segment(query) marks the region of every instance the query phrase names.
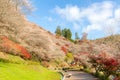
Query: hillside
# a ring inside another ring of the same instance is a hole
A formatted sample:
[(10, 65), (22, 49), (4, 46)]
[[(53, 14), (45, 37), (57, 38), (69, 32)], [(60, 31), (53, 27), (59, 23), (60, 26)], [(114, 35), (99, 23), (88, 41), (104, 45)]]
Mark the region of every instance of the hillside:
[[(25, 9), (29, 10), (29, 4), (25, 2), (28, 0), (1, 0), (0, 3), (0, 71), (1, 69), (0, 76), (0, 80), (59, 80), (61, 77), (61, 75), (54, 71), (64, 70), (69, 69), (81, 70), (92, 73), (96, 75), (100, 75), (101, 77), (101, 71), (104, 79), (102, 80), (108, 80), (106, 79), (110, 77), (108, 76), (115, 75), (112, 77), (119, 77), (120, 73), (120, 56), (119, 58), (120, 52), (120, 35), (114, 35), (99, 39), (93, 40), (88, 40), (87, 38), (87, 34), (82, 34), (83, 38), (79, 40), (76, 40), (76, 42), (71, 42), (69, 38), (67, 40), (65, 37), (56, 35), (47, 30), (43, 29), (43, 27), (29, 21), (24, 13)], [(70, 32), (68, 28), (67, 33)]]
[(30, 22), (22, 15), (21, 15), (16, 18), (19, 19), (15, 22), (11, 21), (8, 21), (0, 22), (0, 29), (2, 37), (3, 35), (7, 37), (12, 41), (26, 48), (27, 51), (31, 54), (33, 59), (36, 60), (42, 61), (46, 61), (48, 62), (52, 60), (53, 61), (62, 61), (64, 62), (66, 54), (66, 53), (70, 52), (75, 55), (80, 53), (80, 54), (85, 52), (90, 53), (96, 53), (105, 52), (113, 54), (118, 54), (119, 50), (120, 50), (119, 45), (119, 35), (114, 36), (110, 37), (102, 38), (104, 39), (99, 39), (91, 41), (89, 40), (85, 41), (81, 41), (77, 44), (75, 44), (71, 42), (63, 37), (59, 36), (57, 36), (39, 26), (34, 23)]
[(111, 48), (113, 51), (112, 50), (113, 54), (118, 54), (120, 51), (120, 35), (118, 34), (116, 35), (114, 35), (103, 38), (97, 39), (92, 42), (95, 42), (95, 44), (99, 45), (103, 44), (107, 46), (107, 47), (111, 47)]
[(51, 59), (58, 59), (63, 60), (65, 56), (65, 52), (61, 49), (64, 47), (64, 48), (69, 50), (66, 50), (73, 53), (77, 53), (81, 52), (77, 49), (76, 51), (77, 46), (78, 48), (79, 46), (80, 45), (76, 45), (63, 37), (60, 37), (56, 36), (48, 31), (47, 31), (41, 27), (33, 23), (28, 21), (29, 20), (26, 20), (24, 16), (19, 16), (19, 21), (16, 21), (16, 23), (9, 21), (11, 22), (0, 22), (0, 25), (1, 35), (3, 35), (7, 37), (14, 42), (15, 42), (22, 45), (23, 46), (29, 51), (29, 53), (33, 55), (32, 57), (33, 57), (40, 60), (43, 59), (43, 60), (47, 58), (48, 60)]
[(2, 58), (0, 55), (0, 69), (1, 70), (0, 73), (0, 80), (42, 80), (40, 79), (45, 80), (59, 80), (60, 78), (60, 74), (57, 73), (53, 71), (51, 71), (43, 67), (38, 63), (40, 62), (36, 62), (27, 60), (27, 61), (17, 56), (10, 55), (5, 53), (0, 52), (0, 54), (1, 56), (2, 54)]
[[(14, 26), (11, 26), (11, 24), (7, 24), (7, 27), (6, 24), (2, 25), (3, 23), (1, 25), (1, 35), (5, 35), (6, 36), (10, 39), (16, 42), (17, 42), (27, 48), (27, 49), (32, 55), (36, 55), (38, 58), (42, 58), (44, 59), (45, 57), (52, 58), (63, 58), (64, 56), (64, 52), (62, 52), (60, 46), (59, 48), (57, 44), (56, 46), (56, 43), (60, 43), (62, 45), (69, 43), (72, 44), (71, 42), (65, 40), (59, 39), (57, 39), (54, 35), (38, 26), (32, 23), (25, 20), (24, 20), (22, 24), (24, 24), (24, 26), (18, 26), (14, 28), (16, 29), (14, 31), (10, 30), (15, 27)], [(19, 29), (19, 31), (16, 30)], [(2, 28), (3, 27), (5, 28)]]
[(63, 37), (59, 36), (57, 36), (53, 34), (48, 31), (47, 31), (41, 27), (33, 23), (26, 20), (25, 17), (21, 16), (19, 16), (20, 18), (19, 22), (16, 21), (18, 24), (3, 22), (5, 23), (1, 22), (0, 25), (1, 35), (7, 36), (9, 39), (16, 43), (21, 45), (26, 48), (28, 52), (33, 56), (31, 57), (35, 60), (44, 61), (50, 62), (48, 61), (53, 61), (64, 62), (66, 54), (66, 53), (70, 52), (75, 56), (82, 53), (97, 53), (104, 52), (112, 54), (110, 55), (117, 54), (118, 54), (119, 48), (119, 35), (111, 37), (107, 37), (102, 39), (99, 39), (91, 41), (89, 40), (85, 41), (81, 41), (77, 44), (75, 44), (71, 42)]

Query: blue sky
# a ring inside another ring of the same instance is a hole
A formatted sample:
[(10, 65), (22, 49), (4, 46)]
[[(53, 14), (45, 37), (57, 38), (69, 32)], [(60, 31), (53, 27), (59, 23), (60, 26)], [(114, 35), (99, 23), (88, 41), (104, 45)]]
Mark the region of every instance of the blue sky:
[(88, 37), (89, 39), (93, 39), (100, 38), (106, 36), (110, 34), (116, 34), (120, 32), (120, 0), (33, 0), (33, 4), (36, 9), (33, 11), (32, 15), (29, 15), (28, 18), (30, 21), (35, 23), (39, 25), (45, 29), (54, 33), (57, 26), (61, 26), (62, 30), (64, 28), (70, 28), (73, 34), (73, 39), (74, 37), (74, 33), (77, 32), (81, 38), (83, 32), (84, 32), (88, 33)]

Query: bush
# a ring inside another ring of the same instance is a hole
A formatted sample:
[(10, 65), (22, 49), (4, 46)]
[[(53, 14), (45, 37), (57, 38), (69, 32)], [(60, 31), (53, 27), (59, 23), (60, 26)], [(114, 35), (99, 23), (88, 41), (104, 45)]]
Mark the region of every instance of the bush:
[(73, 60), (74, 58), (72, 53), (67, 53), (65, 59), (66, 62), (70, 64)]
[(120, 65), (120, 64), (117, 58), (112, 56), (107, 56), (106, 53), (102, 53), (97, 55), (92, 55), (88, 58), (90, 58), (90, 61), (89, 61), (92, 65), (92, 67), (94, 67), (96, 71), (96, 74), (102, 71), (103, 72), (105, 77), (104, 76), (105, 79), (103, 80), (107, 80), (108, 79), (110, 75), (112, 75), (116, 76), (119, 72), (120, 68), (119, 69)]
[(64, 46), (62, 46), (61, 49), (66, 55), (68, 53), (68, 49)]

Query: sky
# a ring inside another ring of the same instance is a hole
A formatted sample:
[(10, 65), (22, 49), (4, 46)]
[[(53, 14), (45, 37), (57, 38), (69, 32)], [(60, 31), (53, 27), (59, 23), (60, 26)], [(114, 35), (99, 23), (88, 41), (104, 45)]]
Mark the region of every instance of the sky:
[(116, 34), (120, 33), (120, 0), (33, 0), (32, 3), (35, 9), (31, 14), (27, 16), (28, 20), (37, 24), (47, 30), (53, 33), (55, 32), (57, 26), (59, 26), (62, 28), (60, 29), (69, 28), (72, 32), (73, 38), (74, 40), (74, 35), (76, 31), (79, 35), (81, 37), (84, 32), (88, 34), (88, 39), (95, 39), (107, 36), (112, 34)]

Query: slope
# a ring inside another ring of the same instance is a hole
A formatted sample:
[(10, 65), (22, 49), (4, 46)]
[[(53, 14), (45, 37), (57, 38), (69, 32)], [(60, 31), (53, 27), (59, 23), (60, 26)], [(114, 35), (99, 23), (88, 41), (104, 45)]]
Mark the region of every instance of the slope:
[(49, 70), (41, 66), (40, 65), (38, 62), (28, 61), (26, 61), (21, 58), (20, 57), (11, 55), (5, 54), (1, 52), (0, 54), (4, 54), (4, 59), (3, 57), (1, 58), (0, 59), (0, 71), (1, 69), (0, 74), (0, 80), (60, 80), (60, 74), (57, 73)]
[(93, 41), (94, 42), (98, 45), (99, 45), (103, 44), (106, 45), (106, 47), (112, 47), (110, 48), (114, 51), (112, 51), (113, 54), (118, 53), (120, 52), (120, 35), (118, 34), (114, 35), (112, 35), (107, 37), (98, 39)]

